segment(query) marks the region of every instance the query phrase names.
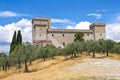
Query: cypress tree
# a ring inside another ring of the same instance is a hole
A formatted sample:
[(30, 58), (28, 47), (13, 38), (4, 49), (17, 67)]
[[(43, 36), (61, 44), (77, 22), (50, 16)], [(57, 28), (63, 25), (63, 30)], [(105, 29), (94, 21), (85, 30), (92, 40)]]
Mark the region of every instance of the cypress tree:
[(17, 37), (17, 45), (22, 44), (22, 37), (21, 32), (22, 31), (18, 30)]
[(17, 42), (16, 41), (16, 31), (14, 31), (14, 33), (11, 44), (10, 45), (10, 53), (13, 51), (16, 46)]
[(17, 47), (15, 46), (22, 44), (22, 38), (21, 31), (19, 29), (16, 37), (16, 30), (14, 33), (11, 44), (10, 45), (10, 53)]

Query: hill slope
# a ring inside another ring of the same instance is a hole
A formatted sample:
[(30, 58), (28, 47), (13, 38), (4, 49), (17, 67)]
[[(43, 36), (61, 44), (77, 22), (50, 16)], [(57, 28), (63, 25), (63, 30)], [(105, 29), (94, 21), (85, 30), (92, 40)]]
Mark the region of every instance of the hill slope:
[[(44, 62), (39, 63), (39, 61), (35, 63), (34, 62), (32, 66), (29, 66), (29, 70), (30, 69), (36, 72), (24, 73), (15, 74), (6, 78), (0, 80), (80, 80), (78, 79), (83, 80), (89, 80), (87, 79), (94, 80), (107, 80), (111, 79), (120, 80), (120, 61), (114, 60), (107, 58), (103, 58), (97, 59), (99, 58), (92, 59), (94, 58), (86, 58), (88, 59), (83, 59), (67, 60), (66, 61), (60, 60), (51, 60)], [(37, 69), (36, 71), (34, 70)]]

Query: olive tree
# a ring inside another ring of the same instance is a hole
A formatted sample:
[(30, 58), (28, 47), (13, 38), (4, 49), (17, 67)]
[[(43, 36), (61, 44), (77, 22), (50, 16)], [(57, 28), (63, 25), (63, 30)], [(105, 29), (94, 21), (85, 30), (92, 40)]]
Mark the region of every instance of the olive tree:
[(83, 39), (84, 35), (84, 33), (80, 32), (76, 32), (78, 33), (75, 33), (75, 37), (74, 41), (76, 42), (77, 41), (84, 41), (84, 37)]
[(7, 67), (9, 67), (9, 62), (8, 58), (9, 56), (5, 54), (7, 53), (0, 53), (0, 67), (5, 71), (7, 71)]

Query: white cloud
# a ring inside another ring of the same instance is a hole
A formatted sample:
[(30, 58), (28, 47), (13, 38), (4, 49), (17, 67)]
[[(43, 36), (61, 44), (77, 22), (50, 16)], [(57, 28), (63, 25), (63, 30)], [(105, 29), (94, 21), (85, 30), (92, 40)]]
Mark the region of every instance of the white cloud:
[(0, 16), (3, 17), (10, 17), (23, 16), (29, 16), (26, 14), (20, 14), (10, 11), (0, 11)]
[(99, 10), (95, 10), (98, 12), (103, 12), (108, 11), (106, 9), (103, 9)]
[(74, 26), (67, 26), (67, 29), (89, 29), (89, 26), (91, 23), (87, 21), (82, 21), (80, 22)]
[(118, 22), (119, 20), (120, 22), (120, 15), (117, 16), (117, 18), (116, 16), (114, 21)]
[(95, 13), (89, 13), (91, 14), (87, 14), (87, 16), (93, 16), (97, 18), (95, 19), (99, 19), (103, 16), (101, 14)]
[(71, 25), (75, 24), (75, 23), (68, 19), (56, 19), (52, 18), (51, 21), (53, 23), (64, 23), (73, 24)]
[[(4, 42), (9, 43), (11, 42), (14, 31), (15, 30), (21, 30), (21, 32), (23, 36), (23, 40), (24, 42), (29, 41), (31, 42), (32, 40), (32, 25), (31, 20), (25, 19), (24, 18), (18, 21), (19, 22), (9, 24), (2, 26), (0, 26), (0, 33), (1, 39), (0, 37), (0, 42)], [(111, 23), (106, 25), (106, 35), (107, 39), (111, 39), (116, 41), (120, 41), (120, 35), (119, 37), (120, 31), (120, 23), (116, 23), (118, 22), (114, 23)], [(70, 25), (65, 28), (69, 29), (89, 29), (89, 25), (92, 23), (88, 21), (82, 21), (78, 23), (73, 26)], [(0, 52), (8, 52), (9, 50), (9, 45), (1, 45), (0, 43)]]
[(106, 37), (109, 39), (115, 40), (116, 41), (120, 41), (120, 23), (110, 23), (112, 24), (107, 24), (106, 29)]
[(9, 50), (10, 46), (8, 45), (3, 45), (5, 46), (1, 45), (3, 46), (0, 45), (0, 52), (4, 52), (9, 53)]
[(57, 27), (51, 26), (51, 28), (55, 29), (59, 29)]
[(110, 23), (106, 25), (106, 37), (109, 39), (116, 40), (114, 41), (120, 42), (120, 15), (117, 15), (117, 16), (113, 18), (113, 22)]
[(68, 23), (70, 21), (67, 19), (51, 19), (51, 22), (54, 23)]
[[(112, 23), (110, 24), (106, 24), (106, 37), (107, 39), (111, 39), (118, 42), (119, 40), (120, 42), (120, 23)], [(70, 29), (89, 29), (89, 25), (92, 24), (88, 21), (84, 21), (80, 22), (74, 26), (68, 26), (65, 28)]]
[(0, 16), (5, 17), (13, 17), (18, 16), (18, 14), (10, 11), (0, 11)]
[(65, 27), (68, 29), (75, 29), (75, 27), (68, 25), (70, 26)]
[[(2, 41), (10, 43), (12, 39), (13, 34), (15, 30), (21, 30), (22, 36), (23, 36), (23, 40), (24, 42), (29, 41), (31, 42), (32, 40), (32, 34), (31, 30), (32, 32), (32, 27), (31, 20), (25, 19), (24, 18), (19, 21), (15, 23), (8, 24), (3, 26), (0, 26), (0, 33), (1, 39), (0, 37), (0, 42), (4, 42)], [(4, 50), (10, 50), (8, 48), (9, 48), (8, 46), (7, 48), (7, 49)], [(1, 53), (1, 49), (0, 47), (0, 51)]]

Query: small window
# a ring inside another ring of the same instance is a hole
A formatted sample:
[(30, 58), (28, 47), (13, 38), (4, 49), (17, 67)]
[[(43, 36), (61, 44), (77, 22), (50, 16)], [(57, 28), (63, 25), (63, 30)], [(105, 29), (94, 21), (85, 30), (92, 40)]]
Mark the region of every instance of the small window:
[(42, 34), (38, 35), (41, 36), (41, 35)]
[(89, 33), (87, 33), (87, 36), (89, 36)]
[(100, 36), (102, 36), (102, 33), (100, 33)]
[(63, 36), (64, 38), (64, 33)]
[(63, 42), (63, 46), (65, 46), (65, 42)]
[(54, 34), (51, 35), (54, 36)]

